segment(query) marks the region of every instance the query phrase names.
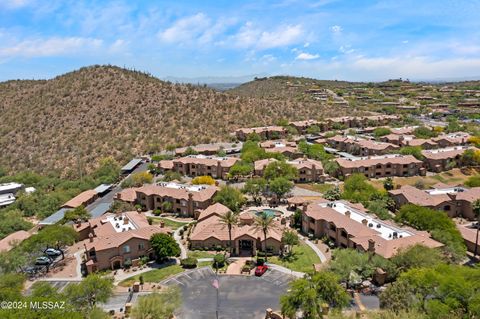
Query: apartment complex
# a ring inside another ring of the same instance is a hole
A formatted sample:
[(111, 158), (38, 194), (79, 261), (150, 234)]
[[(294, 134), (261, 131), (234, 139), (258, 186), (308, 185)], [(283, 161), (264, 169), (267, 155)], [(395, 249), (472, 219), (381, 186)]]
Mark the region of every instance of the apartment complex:
[[(279, 254), (283, 246), (281, 240), (284, 227), (275, 221), (274, 226), (267, 234), (266, 242), (262, 231), (253, 225), (256, 211), (246, 211), (239, 214), (239, 224), (232, 227), (232, 240), (233, 254), (239, 256), (254, 256), (258, 250), (266, 250), (274, 254)], [(190, 249), (200, 249), (202, 248), (214, 250), (219, 247), (225, 248), (229, 247), (229, 234), (228, 227), (220, 221), (220, 217), (228, 211), (228, 208), (221, 204), (214, 204), (199, 213), (198, 220), (189, 237)]]
[(338, 136), (338, 135), (327, 139), (327, 143), (333, 148), (338, 149), (336, 150), (347, 152), (354, 155), (365, 156), (379, 155), (388, 153), (393, 151), (399, 148), (400, 146), (389, 143), (376, 141), (358, 137), (354, 136)]
[(230, 168), (240, 159), (233, 157), (223, 157), (200, 155), (192, 155), (170, 160), (160, 161), (158, 165), (161, 171), (165, 172), (166, 171), (172, 170), (183, 175), (194, 177), (199, 176), (209, 176), (220, 179), (226, 179)]
[(127, 212), (119, 215), (113, 214), (108, 214), (88, 221), (83, 223), (74, 224), (73, 227), (78, 234), (84, 248), (84, 266), (88, 273), (94, 272), (106, 269), (118, 269), (123, 267), (128, 264), (134, 266), (138, 266), (139, 258), (146, 257), (150, 259), (155, 259), (155, 253), (151, 247), (150, 242), (151, 236), (157, 233), (170, 233), (173, 231), (162, 224), (158, 226), (149, 225), (145, 215), (135, 212)]
[(439, 172), (451, 169), (458, 164), (464, 152), (470, 148), (466, 146), (453, 146), (439, 149), (427, 150), (423, 150), (422, 154), (425, 158), (424, 162), (428, 170), (435, 172)]
[(262, 147), (266, 152), (271, 153), (279, 153), (289, 158), (293, 159), (298, 158), (304, 155), (298, 150), (296, 141), (279, 140), (275, 141), (270, 140), (266, 141), (260, 143), (260, 147)]
[(392, 154), (388, 155), (374, 156), (368, 157), (346, 158), (339, 158), (335, 160), (339, 166), (339, 170), (337, 171), (337, 175), (347, 177), (355, 173), (360, 173), (369, 178), (377, 178), (393, 176), (404, 176), (425, 175), (427, 171), (421, 166), (423, 165), (422, 161), (418, 160), (414, 157), (410, 155), (405, 155)]
[[(135, 189), (136, 197), (135, 203), (140, 204), (148, 210), (166, 210), (167, 206), (169, 211), (174, 212), (182, 216), (189, 217), (195, 217), (195, 211), (204, 209), (211, 205), (214, 197), (218, 189), (216, 186), (202, 185), (187, 185), (175, 183), (160, 183), (157, 185), (145, 185)], [(120, 200), (122, 198), (116, 198)]]
[(472, 220), (476, 218), (475, 217), (472, 204), (476, 199), (480, 199), (480, 187), (471, 188), (467, 188), (459, 186), (451, 186), (439, 183), (435, 185), (432, 189), (425, 190), (421, 190), (409, 185), (402, 186), (400, 189), (390, 190), (389, 194), (395, 201), (396, 205), (398, 208), (406, 204), (412, 204), (446, 212), (449, 217), (460, 217)]
[(431, 248), (441, 247), (442, 244), (430, 238), (428, 232), (422, 232), (409, 228), (400, 227), (393, 223), (386, 221), (382, 221), (369, 214), (361, 204), (354, 204), (344, 201), (325, 201), (320, 200), (304, 205), (302, 215), (302, 230), (306, 233), (311, 234), (317, 238), (326, 236), (339, 247), (356, 249), (360, 251), (374, 253), (386, 258), (391, 258), (401, 249), (417, 244), (421, 244)]
[[(317, 182), (323, 182), (326, 176), (324, 172), (322, 162), (306, 158), (300, 158), (293, 160), (288, 160), (285, 162), (295, 167), (298, 171), (298, 176), (295, 181), (300, 183)], [(263, 176), (265, 168), (271, 163), (277, 161), (276, 159), (262, 159), (264, 160), (259, 160), (254, 163), (254, 174), (257, 176)]]

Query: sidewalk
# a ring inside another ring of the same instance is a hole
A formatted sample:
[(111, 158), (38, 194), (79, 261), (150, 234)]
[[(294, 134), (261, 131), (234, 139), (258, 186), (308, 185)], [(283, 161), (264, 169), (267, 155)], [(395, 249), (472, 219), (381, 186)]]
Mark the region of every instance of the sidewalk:
[(299, 237), (307, 244), (307, 245), (313, 249), (320, 259), (322, 263), (328, 262), (326, 261), (328, 260), (327, 258), (319, 248), (312, 242), (306, 238), (302, 236)]
[(267, 262), (268, 263), (266, 263), (269, 268), (272, 269), (279, 271), (288, 275), (290, 275), (299, 278), (303, 278), (305, 275), (305, 273), (301, 272), (294, 271), (285, 267)]

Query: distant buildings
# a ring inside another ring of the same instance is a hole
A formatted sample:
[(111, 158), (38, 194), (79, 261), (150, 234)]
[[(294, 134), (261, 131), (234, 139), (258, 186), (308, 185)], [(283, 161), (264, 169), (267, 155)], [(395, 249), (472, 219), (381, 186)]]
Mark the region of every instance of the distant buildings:
[(180, 174), (193, 177), (200, 176), (209, 176), (220, 179), (227, 179), (227, 175), (230, 169), (239, 159), (234, 157), (223, 157), (199, 155), (192, 155), (170, 160), (160, 161), (158, 165), (161, 171), (165, 172), (171, 170)]
[(423, 162), (410, 155), (405, 155), (392, 154), (388, 155), (354, 158), (337, 158), (336, 161), (339, 166), (339, 170), (337, 174), (345, 178), (355, 173), (360, 173), (369, 178), (377, 178), (393, 176), (406, 176), (425, 175), (425, 170), (422, 166)]
[(409, 185), (402, 186), (400, 189), (390, 190), (389, 194), (395, 201), (397, 207), (407, 204), (412, 204), (446, 212), (449, 217), (460, 217), (472, 220), (476, 218), (473, 212), (472, 204), (476, 199), (480, 199), (480, 187), (471, 188), (467, 188), (459, 186), (451, 186), (439, 183), (435, 185), (432, 189), (425, 190), (421, 190)]
[[(324, 172), (322, 162), (314, 160), (305, 158), (300, 158), (293, 160), (287, 160), (286, 163), (291, 165), (298, 170), (298, 176), (295, 181), (300, 183), (317, 182), (323, 182), (326, 177)], [(254, 163), (254, 174), (257, 176), (263, 176), (265, 168), (271, 163), (278, 161), (275, 159), (262, 159), (264, 160), (259, 160)]]
[(134, 191), (135, 197), (134, 203), (140, 204), (148, 210), (153, 210), (157, 209), (170, 211), (186, 217), (194, 217), (197, 210), (201, 210), (206, 208), (212, 204), (213, 198), (217, 192), (218, 188), (214, 186), (202, 185), (186, 185), (175, 183), (161, 183), (157, 185), (145, 185), (141, 187), (123, 191), (117, 195), (117, 200), (130, 202), (132, 196)]
[(388, 221), (381, 221), (369, 214), (361, 204), (354, 204), (344, 201), (315, 201), (303, 206), (302, 221), (302, 230), (306, 233), (311, 234), (317, 238), (328, 237), (337, 247), (351, 248), (366, 252), (374, 253), (386, 258), (391, 258), (401, 249), (417, 244), (421, 244), (431, 248), (442, 247), (442, 244), (430, 238), (428, 232), (422, 232), (409, 228), (402, 228)]
[(365, 156), (379, 155), (389, 153), (399, 148), (400, 146), (389, 143), (376, 141), (354, 136), (339, 136), (337, 135), (327, 139), (327, 143), (332, 147), (338, 150), (342, 151), (347, 152), (354, 155)]
[(439, 172), (451, 169), (452, 164), (454, 166), (458, 164), (466, 150), (470, 149), (470, 147), (464, 146), (455, 146), (439, 149), (423, 150), (422, 154), (425, 158), (425, 164), (428, 170), (435, 172)]

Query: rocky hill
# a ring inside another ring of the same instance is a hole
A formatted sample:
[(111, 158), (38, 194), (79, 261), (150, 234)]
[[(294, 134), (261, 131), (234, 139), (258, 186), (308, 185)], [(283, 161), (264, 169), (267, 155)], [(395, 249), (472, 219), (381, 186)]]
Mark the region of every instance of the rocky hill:
[(49, 80), (33, 81), (11, 81), (0, 83), (0, 165), (9, 170), (30, 169), (40, 172), (56, 171), (67, 176), (77, 174), (79, 166), (86, 171), (91, 170), (102, 157), (111, 156), (122, 162), (137, 154), (160, 151), (169, 144), (188, 145), (228, 139), (230, 132), (239, 127), (271, 124), (283, 117), (294, 120), (346, 114), (346, 109), (332, 109), (318, 102), (305, 102), (280, 97), (274, 99), (262, 98), (254, 94), (238, 94), (234, 92), (220, 93), (208, 88), (165, 82), (144, 73), (108, 66), (91, 66)]

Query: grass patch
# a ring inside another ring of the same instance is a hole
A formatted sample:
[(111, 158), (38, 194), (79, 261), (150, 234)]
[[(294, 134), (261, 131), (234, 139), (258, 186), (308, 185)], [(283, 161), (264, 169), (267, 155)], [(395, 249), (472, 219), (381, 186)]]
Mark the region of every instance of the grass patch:
[(314, 183), (312, 184), (298, 184), (295, 186), (309, 190), (321, 193), (324, 193), (329, 190), (335, 187), (331, 184), (320, 184)]
[(163, 221), (165, 224), (165, 226), (170, 228), (174, 230), (179, 228), (183, 226), (188, 224), (187, 222), (183, 222), (175, 221), (169, 219), (158, 217), (152, 217), (153, 221), (153, 224), (159, 224)]
[(314, 251), (307, 245), (302, 241), (299, 246), (294, 246), (292, 255), (288, 257), (280, 259), (278, 256), (268, 257), (268, 262), (270, 263), (277, 264), (295, 271), (304, 272), (308, 272), (313, 270), (313, 264), (317, 264), (322, 263), (320, 259)]
[(152, 270), (144, 273), (130, 277), (120, 282), (118, 286), (127, 287), (132, 286), (134, 282), (138, 281), (141, 274), (145, 282), (158, 282), (166, 278), (184, 271), (184, 269), (179, 265), (172, 265), (163, 268), (157, 269)]
[(217, 254), (216, 252), (202, 251), (189, 251), (188, 253), (188, 257), (191, 257), (199, 259), (202, 258), (212, 258)]

